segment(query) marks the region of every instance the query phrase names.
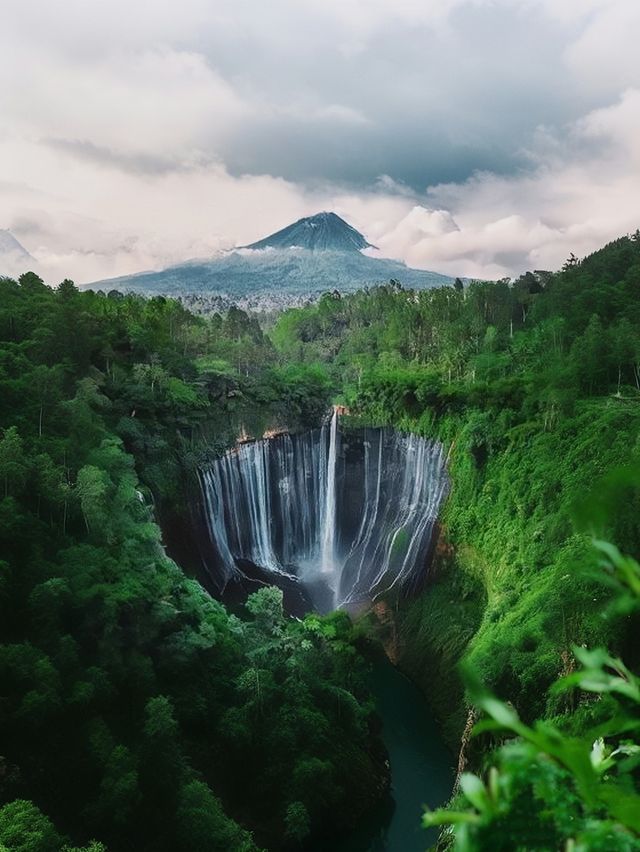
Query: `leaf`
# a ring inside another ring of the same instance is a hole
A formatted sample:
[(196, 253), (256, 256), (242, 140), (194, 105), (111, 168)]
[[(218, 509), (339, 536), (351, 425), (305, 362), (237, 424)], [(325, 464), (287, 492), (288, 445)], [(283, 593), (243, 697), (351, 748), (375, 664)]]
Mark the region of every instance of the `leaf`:
[(471, 773), (463, 773), (460, 777), (460, 787), (467, 798), (474, 806), (478, 811), (483, 812), (491, 811), (491, 803), (486, 789), (481, 779)]
[(607, 806), (614, 817), (625, 826), (633, 831), (637, 834), (640, 834), (640, 796), (622, 789), (617, 785), (613, 783), (608, 783), (601, 788), (599, 797)]
[(434, 811), (430, 811), (424, 814), (422, 820), (424, 827), (435, 827), (444, 825), (469, 824), (477, 824), (481, 821), (479, 815), (470, 811), (463, 812), (441, 809)]
[(481, 707), (497, 722), (504, 727), (519, 733), (521, 728), (523, 727), (517, 714), (514, 710), (504, 703), (492, 696), (487, 695), (479, 701)]

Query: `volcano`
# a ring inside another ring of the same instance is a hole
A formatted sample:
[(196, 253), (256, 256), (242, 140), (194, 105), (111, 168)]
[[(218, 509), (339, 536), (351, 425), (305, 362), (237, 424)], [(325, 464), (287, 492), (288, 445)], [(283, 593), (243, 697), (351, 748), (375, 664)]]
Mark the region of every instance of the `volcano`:
[(302, 219), (258, 241), (222, 253), (210, 259), (189, 261), (166, 269), (95, 282), (92, 288), (181, 298), (188, 307), (205, 313), (211, 310), (223, 310), (233, 304), (250, 309), (267, 310), (302, 304), (314, 300), (327, 291), (348, 292), (393, 281), (409, 288), (418, 289), (453, 284), (453, 279), (435, 272), (413, 269), (400, 262), (363, 252), (376, 249), (362, 234), (333, 212), (323, 212)]

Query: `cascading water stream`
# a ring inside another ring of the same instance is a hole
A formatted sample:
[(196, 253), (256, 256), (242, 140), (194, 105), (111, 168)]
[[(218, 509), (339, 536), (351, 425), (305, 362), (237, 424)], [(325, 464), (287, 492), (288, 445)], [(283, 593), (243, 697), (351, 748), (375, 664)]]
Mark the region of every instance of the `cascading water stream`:
[(338, 436), (338, 408), (334, 406), (330, 427), (329, 449), (326, 479), (326, 497), (324, 506), (323, 517), (322, 542), (320, 564), (323, 573), (332, 575), (335, 571), (335, 541), (336, 519), (336, 471)]
[(386, 428), (341, 431), (336, 408), (329, 423), (319, 429), (296, 435), (284, 434), (239, 446), (200, 471), (205, 511), (219, 586), (242, 575), (242, 564), (251, 563), (271, 575), (296, 578), (306, 587), (326, 588), (324, 607), (332, 608), (369, 601), (392, 587), (406, 587), (419, 579), (426, 565), (435, 521), (448, 483), (442, 446), (436, 442)]

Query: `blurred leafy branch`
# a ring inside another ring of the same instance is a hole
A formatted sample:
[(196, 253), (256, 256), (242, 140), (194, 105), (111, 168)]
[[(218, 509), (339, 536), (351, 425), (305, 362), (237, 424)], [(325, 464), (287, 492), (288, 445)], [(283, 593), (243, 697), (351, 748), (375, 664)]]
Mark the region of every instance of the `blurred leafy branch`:
[[(600, 647), (592, 650), (576, 646), (572, 649), (580, 668), (558, 680), (551, 689), (558, 694), (576, 690), (606, 703), (605, 719), (587, 727), (579, 737), (548, 721), (536, 721), (531, 727), (523, 722), (515, 710), (489, 692), (469, 669), (464, 673), (471, 702), (486, 715), (474, 728), (474, 736), (488, 734), (506, 739), (492, 755), (492, 764), (484, 779), (473, 773), (463, 773), (459, 779), (459, 791), (450, 807), (425, 813), (424, 827), (447, 826), (439, 845), (463, 852), (495, 850), (563, 849), (567, 852), (631, 850), (640, 849), (640, 796), (636, 785), (640, 761), (640, 678), (621, 661)], [(608, 542), (596, 540), (594, 544), (600, 555), (604, 581), (616, 587), (618, 601), (623, 598), (626, 610), (640, 608), (640, 564)], [(590, 713), (590, 702), (582, 698), (583, 709)]]

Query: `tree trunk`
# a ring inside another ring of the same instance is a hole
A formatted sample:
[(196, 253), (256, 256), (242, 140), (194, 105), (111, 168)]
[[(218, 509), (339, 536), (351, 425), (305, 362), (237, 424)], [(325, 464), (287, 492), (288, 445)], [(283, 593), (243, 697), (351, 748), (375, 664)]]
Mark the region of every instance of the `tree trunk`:
[(472, 731), (477, 719), (477, 711), (472, 706), (468, 712), (466, 724), (461, 738), (456, 775), (453, 791), (454, 795), (458, 792), (460, 783), (460, 778), (465, 771), (468, 763), (467, 754), (467, 750), (472, 737)]

